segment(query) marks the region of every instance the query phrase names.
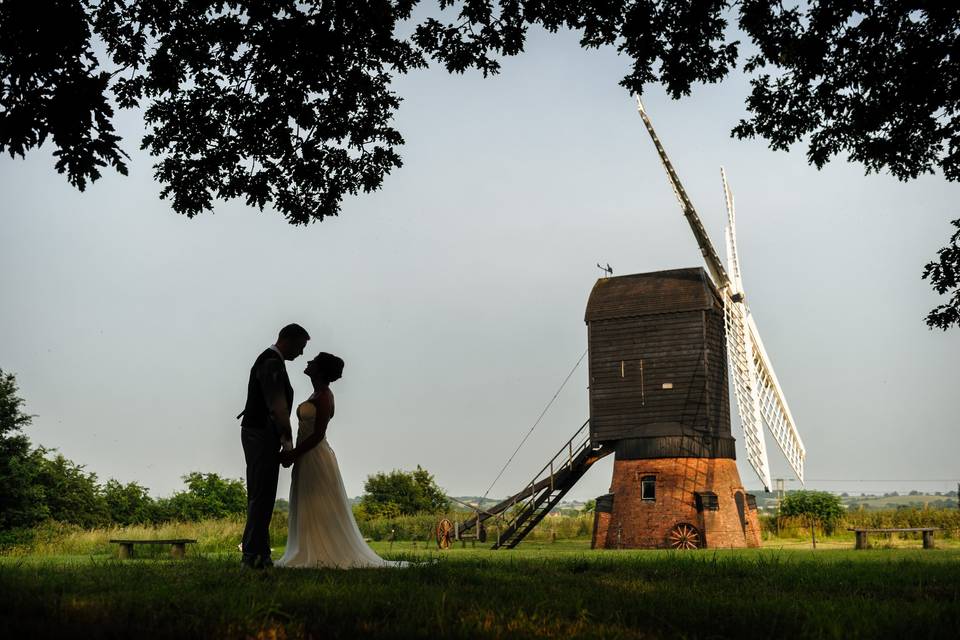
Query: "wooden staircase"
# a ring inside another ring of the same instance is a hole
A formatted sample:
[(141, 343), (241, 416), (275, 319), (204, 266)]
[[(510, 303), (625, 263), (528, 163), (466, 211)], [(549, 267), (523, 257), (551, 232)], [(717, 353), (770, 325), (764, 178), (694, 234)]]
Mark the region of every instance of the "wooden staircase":
[(466, 531), (491, 517), (498, 516), (498, 536), (491, 549), (515, 548), (583, 476), (593, 463), (612, 452), (612, 448), (591, 444), (587, 421), (578, 430), (522, 491), (465, 521), (460, 531)]

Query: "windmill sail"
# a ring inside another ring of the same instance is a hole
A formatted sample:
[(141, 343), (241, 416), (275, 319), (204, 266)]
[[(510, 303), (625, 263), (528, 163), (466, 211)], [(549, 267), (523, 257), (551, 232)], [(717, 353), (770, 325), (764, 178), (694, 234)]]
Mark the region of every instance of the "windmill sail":
[(754, 348), (754, 360), (759, 386), (759, 401), (761, 414), (765, 423), (800, 482), (804, 483), (804, 471), (805, 449), (781, 388), (777, 379), (769, 358), (764, 348), (754, 320), (747, 310), (747, 322), (752, 344)]
[(762, 425), (766, 425), (799, 479), (802, 483), (805, 450), (784, 396), (745, 300), (736, 245), (735, 215), (732, 195), (722, 172), (729, 224), (726, 230), (727, 264), (725, 268), (711, 242), (664, 149), (638, 96), (638, 111), (654, 143), (671, 185), (700, 248), (712, 277), (723, 294), (728, 358), (734, 383), (734, 389), (742, 425), (748, 460), (767, 491), (772, 485)]
[(734, 385), (734, 393), (740, 415), (748, 461), (767, 490), (772, 486), (765, 441), (762, 431), (762, 423), (759, 393), (759, 385), (755, 363), (753, 346), (747, 318), (748, 312), (743, 300), (743, 291), (738, 254), (736, 246), (734, 200), (727, 184), (725, 171), (721, 168), (728, 219), (728, 225), (725, 230), (726, 250), (731, 282), (724, 292), (726, 341), (729, 365)]
[(639, 96), (637, 96), (638, 111), (654, 143), (671, 185), (700, 248), (714, 282), (722, 289), (728, 285), (729, 279), (721, 261), (709, 238), (697, 213), (667, 155), (665, 150), (656, 133)]
[(721, 169), (728, 219), (726, 232), (728, 268), (732, 276), (726, 303), (728, 357), (734, 381), (735, 393), (745, 437), (748, 459), (767, 489), (771, 486), (768, 459), (760, 424), (762, 419), (800, 481), (803, 482), (805, 450), (783, 393), (764, 347), (754, 320), (745, 301), (736, 240), (735, 210), (733, 197), (727, 181), (725, 171)]

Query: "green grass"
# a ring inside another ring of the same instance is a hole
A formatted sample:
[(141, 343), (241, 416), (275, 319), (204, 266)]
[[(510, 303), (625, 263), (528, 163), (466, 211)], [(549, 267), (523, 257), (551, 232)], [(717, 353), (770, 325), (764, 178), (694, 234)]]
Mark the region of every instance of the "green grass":
[(376, 550), (387, 557), (416, 561), (413, 567), (400, 570), (240, 570), (237, 553), (192, 552), (184, 562), (148, 557), (123, 562), (105, 554), (7, 556), (0, 560), (0, 637), (277, 637), (349, 638), (362, 637), (566, 638), (570, 636), (636, 638), (798, 637), (802, 638), (955, 637), (960, 608), (960, 549), (944, 548), (928, 551), (914, 548), (855, 551), (848, 548), (808, 550), (802, 546), (731, 551), (590, 551), (585, 540), (525, 544), (516, 550), (493, 552), (481, 546), (444, 552), (407, 543), (373, 543)]

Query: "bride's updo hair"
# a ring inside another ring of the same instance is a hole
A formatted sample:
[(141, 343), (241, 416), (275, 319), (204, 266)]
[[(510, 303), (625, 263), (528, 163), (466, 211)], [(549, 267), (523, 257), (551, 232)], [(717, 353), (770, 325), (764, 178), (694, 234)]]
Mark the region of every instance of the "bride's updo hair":
[(335, 374), (339, 375), (342, 371), (345, 363), (341, 358), (332, 354), (325, 352), (321, 352), (316, 356), (312, 362), (317, 371), (325, 377), (329, 379)]

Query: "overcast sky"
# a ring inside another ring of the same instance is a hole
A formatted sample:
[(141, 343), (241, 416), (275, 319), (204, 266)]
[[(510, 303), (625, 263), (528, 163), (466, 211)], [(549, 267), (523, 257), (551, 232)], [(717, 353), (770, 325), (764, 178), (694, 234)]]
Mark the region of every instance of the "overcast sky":
[[(583, 311), (600, 263), (610, 262), (617, 275), (702, 265), (697, 248), (630, 97), (618, 84), (629, 64), (610, 50), (582, 51), (575, 35), (532, 33), (525, 55), (505, 61), (500, 77), (452, 76), (437, 68), (400, 78), (394, 86), (404, 98), (396, 123), (406, 139), (403, 163), (378, 192), (345, 200), (341, 216), (304, 228), (289, 227), (279, 215), (233, 202), (217, 204), (216, 213), (189, 220), (172, 212), (152, 178), (151, 159), (137, 149), (142, 126), (137, 113), (124, 113), (118, 121), (132, 159), (128, 178), (110, 174), (80, 194), (55, 172), (49, 146), (23, 160), (0, 159), (2, 203), (0, 367), (15, 373), (34, 422), (28, 433), (34, 443), (58, 449), (103, 479), (136, 480), (160, 496), (180, 489), (182, 475), (196, 470), (240, 478), (244, 468), (236, 415), (242, 409), (249, 366), (287, 322), (301, 322), (313, 335), (306, 356), (325, 349), (346, 359), (345, 377), (334, 385), (338, 410), (329, 432), (350, 495), (359, 495), (368, 473), (423, 465), (451, 495), (482, 495), (586, 347)], [(649, 114), (720, 252), (725, 215), (718, 167), (725, 166), (736, 197), (741, 261), (748, 300), (806, 446), (808, 487), (850, 492), (956, 488), (960, 431), (956, 412), (960, 331), (928, 331), (922, 318), (938, 299), (919, 275), (950, 234), (960, 187), (933, 175), (905, 184), (838, 159), (820, 172), (806, 165), (803, 148), (774, 153), (762, 142), (730, 139), (748, 90), (745, 78), (736, 75), (720, 86), (698, 87), (690, 98), (674, 103), (654, 86), (644, 98)], [(588, 417), (585, 362), (489, 495), (501, 497), (520, 489)], [(607, 492), (613, 462), (608, 458), (593, 468), (568, 497), (584, 500)], [(309, 394), (303, 359), (287, 364), (298, 401)], [(760, 485), (746, 461), (734, 411), (740, 473), (748, 489)], [(788, 468), (768, 435), (773, 477), (789, 477)], [(289, 471), (282, 471), (279, 495), (288, 492)]]

